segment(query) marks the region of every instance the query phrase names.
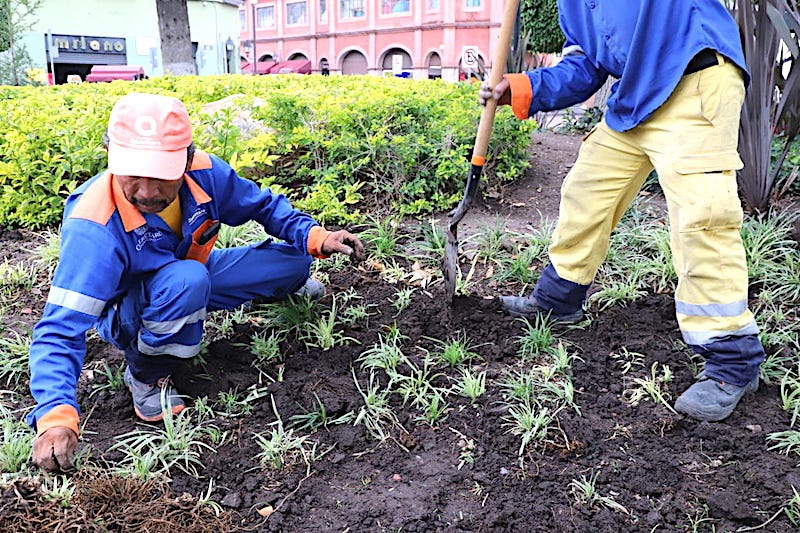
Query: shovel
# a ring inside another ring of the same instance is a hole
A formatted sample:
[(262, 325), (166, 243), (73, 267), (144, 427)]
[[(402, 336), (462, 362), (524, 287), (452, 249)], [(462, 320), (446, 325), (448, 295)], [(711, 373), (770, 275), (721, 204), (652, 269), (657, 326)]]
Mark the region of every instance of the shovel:
[[(452, 303), (456, 285), (458, 247), (457, 226), (468, 210), (477, 192), (487, 152), (488, 146), (497, 106), (497, 101), (492, 98), (487, 101), (482, 111), (471, 160), (471, 167), (467, 178), (464, 196), (455, 210), (449, 213), (445, 249), (445, 257), (442, 268), (445, 280), (446, 297), (448, 302)], [(519, 0), (507, 0), (492, 66), (490, 81), (491, 87), (495, 87), (502, 79), (504, 72), (506, 60), (517, 15)]]

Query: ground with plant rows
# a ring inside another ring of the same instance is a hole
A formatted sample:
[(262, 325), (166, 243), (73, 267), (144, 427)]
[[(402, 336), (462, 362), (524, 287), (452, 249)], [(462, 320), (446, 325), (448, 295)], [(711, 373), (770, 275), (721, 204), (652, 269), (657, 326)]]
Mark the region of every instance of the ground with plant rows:
[[(752, 282), (752, 299), (768, 354), (760, 390), (723, 423), (698, 423), (675, 413), (670, 405), (703, 367), (682, 342), (673, 310), (674, 273), (670, 267), (662, 198), (656, 189), (642, 194), (621, 224), (588, 303), (586, 321), (569, 328), (505, 317), (493, 295), (528, 292), (540, 273), (557, 208), (559, 184), (576, 155), (579, 137), (537, 133), (532, 146), (533, 164), (523, 180), (491, 193), (461, 224), (461, 274), (452, 306), (446, 301), (439, 266), (443, 248), (443, 219), (415, 221), (381, 217), (355, 228), (367, 242), (369, 258), (358, 265), (337, 258), (315, 263), (314, 276), (329, 286), (323, 301), (254, 306), (209, 316), (204, 353), (174, 376), (179, 390), (191, 399), (191, 407), (164, 425), (137, 424), (127, 392), (121, 386), (123, 355), (91, 335), (78, 398), (84, 414), (79, 473), (65, 476), (43, 475), (27, 463), (32, 435), (19, 423), (30, 405), (25, 364), (29, 330), (41, 313), (55, 234), (0, 229), (3, 344), (0, 348), (0, 531), (441, 531), (793, 531), (800, 527), (800, 435), (794, 423), (800, 408), (799, 343), (800, 249), (791, 232), (792, 215), (747, 220), (744, 233)], [(263, 239), (254, 227), (223, 230), (222, 246)]]

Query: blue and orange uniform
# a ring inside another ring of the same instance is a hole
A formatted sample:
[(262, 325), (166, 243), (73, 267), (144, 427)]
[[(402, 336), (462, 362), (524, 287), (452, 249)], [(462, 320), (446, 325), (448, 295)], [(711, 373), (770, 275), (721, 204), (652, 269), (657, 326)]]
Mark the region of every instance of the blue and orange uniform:
[[(94, 326), (103, 338), (124, 351), (129, 367), (144, 381), (168, 374), (175, 359), (192, 357), (199, 352), (206, 312), (233, 308), (253, 299), (279, 300), (296, 291), (308, 279), (312, 257), (323, 257), (320, 247), (329, 233), (308, 215), (292, 207), (284, 195), (274, 194), (239, 176), (225, 161), (197, 150), (179, 192), (181, 227), (178, 233), (158, 214), (142, 213), (127, 200), (114, 176), (104, 171), (81, 186), (67, 199), (63, 218), (60, 257), (41, 321), (36, 326), (30, 351), (31, 391), (37, 404), (26, 420), (40, 434), (52, 426), (65, 426), (78, 433), (79, 411), (75, 391), (86, 351), (85, 333)], [(220, 222), (234, 227), (253, 219), (263, 225), (267, 233), (283, 241), (226, 249), (213, 249)]]

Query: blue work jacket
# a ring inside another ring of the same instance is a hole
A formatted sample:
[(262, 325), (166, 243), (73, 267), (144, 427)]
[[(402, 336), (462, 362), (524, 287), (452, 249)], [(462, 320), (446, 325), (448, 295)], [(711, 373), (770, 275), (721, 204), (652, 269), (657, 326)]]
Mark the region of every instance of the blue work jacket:
[[(745, 73), (745, 83), (750, 84), (737, 25), (720, 0), (558, 0), (559, 21), (566, 38), (564, 58), (554, 67), (542, 68), (526, 73), (530, 86), (520, 90), (520, 84), (512, 81), (512, 96), (515, 115), (525, 118), (538, 112), (565, 108), (587, 100), (599, 89), (610, 75), (619, 79), (612, 87), (607, 103), (606, 122), (612, 129), (622, 132), (633, 128), (645, 120), (667, 100), (679, 82), (688, 63), (699, 51), (712, 49), (727, 57)], [(528, 101), (513, 92), (528, 92)]]
[(170, 263), (188, 258), (205, 262), (216, 238), (212, 238), (202, 246), (197, 245), (199, 235), (216, 221), (235, 227), (252, 219), (262, 224), (268, 233), (307, 253), (310, 231), (319, 225), (312, 217), (292, 207), (287, 197), (261, 189), (252, 181), (240, 178), (229, 165), (217, 157), (198, 151), (179, 191), (182, 213), (182, 239), (178, 237), (160, 216), (141, 212), (128, 202), (112, 175), (106, 172), (94, 177), (76, 190), (66, 201), (62, 227), (60, 256), (42, 318), (35, 327), (30, 353), (30, 389), (37, 404), (26, 420), (33, 428), (45, 416), (59, 419), (46, 422), (43, 426), (62, 425), (76, 429), (79, 410), (76, 399), (76, 390), (85, 355), (85, 335), (105, 310), (144, 278)]

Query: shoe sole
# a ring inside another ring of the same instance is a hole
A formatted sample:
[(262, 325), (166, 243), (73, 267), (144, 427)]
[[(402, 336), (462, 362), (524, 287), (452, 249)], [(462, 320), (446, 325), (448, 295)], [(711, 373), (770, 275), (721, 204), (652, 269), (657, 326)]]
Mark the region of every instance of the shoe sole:
[[(158, 414), (158, 415), (150, 417), (143, 415), (134, 404), (134, 410), (138, 418), (144, 421), (149, 422), (158, 422), (163, 420), (163, 411)], [(185, 405), (176, 405), (171, 410), (173, 415), (177, 415), (185, 409)]]
[[(134, 402), (134, 411), (138, 418), (144, 421), (149, 422), (158, 422), (163, 420), (163, 411), (160, 411), (157, 415), (151, 416), (147, 416), (142, 414)], [(182, 403), (171, 408), (172, 415), (176, 415), (184, 410), (186, 406)], [(131, 395), (133, 395), (132, 387), (126, 383), (126, 384)]]

